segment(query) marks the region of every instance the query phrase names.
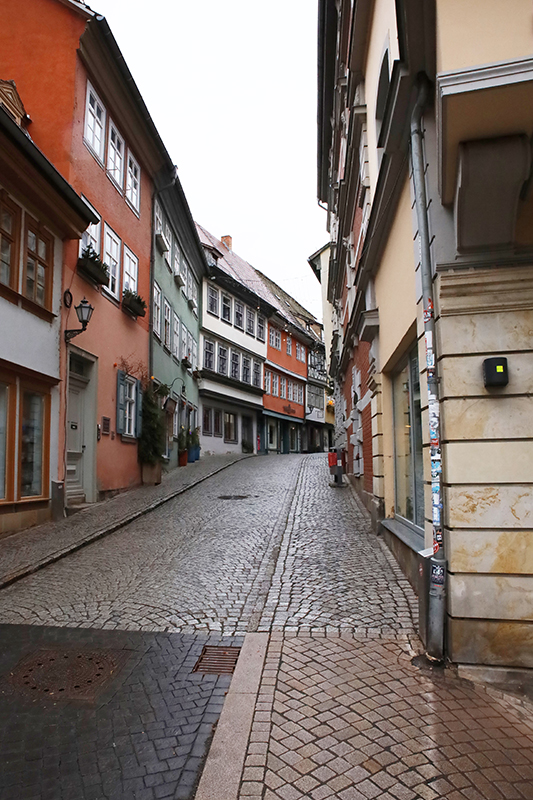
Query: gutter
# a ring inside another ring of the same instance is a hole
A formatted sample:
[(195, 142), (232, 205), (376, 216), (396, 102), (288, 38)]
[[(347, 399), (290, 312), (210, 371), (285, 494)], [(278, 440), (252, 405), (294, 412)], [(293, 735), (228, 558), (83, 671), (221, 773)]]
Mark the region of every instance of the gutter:
[(441, 662), (444, 657), (444, 630), (446, 610), (445, 584), (447, 567), (444, 546), (442, 515), (442, 455), (440, 426), (439, 381), (437, 371), (437, 359), (432, 273), (423, 148), (422, 114), (429, 98), (430, 84), (426, 74), (418, 74), (418, 94), (411, 118), (410, 136), (414, 191), (420, 242), (421, 273), (423, 296), (423, 311), (426, 352), (432, 490), (433, 556), (430, 561), (427, 638), (426, 647), (428, 659)]

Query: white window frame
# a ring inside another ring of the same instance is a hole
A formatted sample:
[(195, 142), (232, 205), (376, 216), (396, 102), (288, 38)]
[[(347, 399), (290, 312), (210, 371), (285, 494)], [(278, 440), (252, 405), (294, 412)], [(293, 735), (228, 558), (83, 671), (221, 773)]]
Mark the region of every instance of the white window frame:
[(270, 370), (265, 369), (264, 375), (265, 387), (265, 393), (270, 395), (271, 391), (271, 378), (272, 374)]
[(180, 320), (177, 314), (173, 311), (173, 327), (172, 350), (172, 354), (175, 358), (179, 359), (180, 333)]
[(288, 379), (287, 384), (287, 398), (290, 402), (294, 400), (294, 385), (292, 381)]
[(281, 350), (281, 335), (280, 331), (276, 328), (270, 324), (269, 331), (269, 342), (270, 346), (278, 350)]
[(172, 309), (170, 303), (164, 298), (163, 307), (163, 342), (165, 347), (169, 350), (171, 349), (171, 337), (172, 315)]
[(304, 399), (303, 384), (297, 384), (297, 400), (294, 401), (297, 402), (297, 403), (303, 405), (304, 401)]
[[(234, 299), (234, 326), (238, 329), (244, 331), (244, 305), (241, 301)], [(238, 312), (240, 314), (242, 322), (239, 325), (237, 322), (237, 316)]]
[[(123, 187), (124, 179), (125, 142), (113, 121), (109, 118), (109, 125), (107, 149), (107, 159), (106, 170), (108, 175), (116, 186), (122, 191)], [(120, 143), (121, 149), (114, 144), (112, 139), (114, 133)], [(119, 161), (117, 168), (117, 160)]]
[(136, 380), (128, 376), (125, 376), (124, 383), (125, 388), (124, 397), (124, 435), (134, 437), (135, 435), (136, 413)]
[[(236, 380), (240, 380), (241, 372), (241, 356), (240, 352), (236, 350), (231, 350), (230, 373), (230, 377)], [(236, 365), (236, 370), (233, 369)], [(236, 374), (233, 373), (236, 372)]]
[(182, 320), (181, 324), (180, 335), (180, 359), (183, 360), (187, 357), (187, 339), (189, 334), (188, 330)]
[(99, 255), (101, 251), (101, 216), (87, 199), (84, 195), (81, 196), (84, 201), (99, 219), (99, 220), (96, 224), (91, 223), (82, 234), (80, 242), (80, 255), (87, 246), (91, 245), (95, 252)]
[[(104, 224), (104, 256), (103, 260), (108, 269), (110, 282), (108, 287), (103, 286), (104, 290), (116, 298), (119, 299), (120, 281), (121, 239), (115, 233), (105, 222)], [(115, 253), (108, 246), (108, 240), (117, 249)], [(113, 288), (113, 281), (115, 285)]]
[(129, 290), (137, 294), (138, 266), (138, 259), (128, 247), (124, 244), (123, 267), (123, 291)]
[(272, 396), (278, 397), (279, 395), (279, 376), (277, 373), (273, 373), (272, 376)]
[(265, 317), (258, 315), (257, 320), (257, 339), (262, 342), (266, 341), (265, 340)]
[[(213, 341), (206, 338), (204, 338), (204, 349), (203, 368), (212, 371), (216, 370), (215, 369), (215, 346)], [(208, 365), (208, 361), (212, 362)]]
[(208, 283), (207, 288), (207, 309), (208, 313), (214, 316), (219, 317), (219, 290), (215, 287)]
[(261, 361), (254, 360), (253, 364), (253, 368), (252, 381), (254, 386), (261, 388)]
[(292, 354), (292, 337), (288, 335), (287, 334), (286, 345), (286, 351), (287, 355), (291, 356)]
[(186, 294), (187, 281), (188, 271), (188, 265), (185, 258), (182, 253), (180, 265), (180, 274), (182, 278), (183, 282), (182, 290), (183, 294)]
[[(231, 324), (232, 316), (232, 299), (230, 295), (222, 293), (221, 304), (221, 320), (227, 323)], [(226, 308), (228, 312), (226, 317), (224, 314), (224, 311)]]
[(228, 347), (222, 343), (218, 343), (217, 372), (222, 375), (227, 376), (228, 374)]
[[(135, 211), (139, 212), (140, 210), (141, 173), (139, 164), (129, 149), (128, 148), (127, 157), (126, 184), (125, 196), (128, 202)], [(135, 174), (135, 169), (137, 170), (137, 174)]]
[(255, 332), (256, 318), (255, 311), (247, 306), (246, 311), (246, 332), (247, 334), (255, 337)]
[(192, 360), (193, 370), (198, 368), (198, 345), (197, 341), (193, 336), (192, 343)]
[[(106, 123), (106, 110), (104, 105), (88, 80), (87, 84), (84, 132), (84, 141), (93, 153), (94, 153), (103, 165), (104, 162)], [(90, 99), (91, 92), (94, 96), (96, 104), (100, 106), (102, 114), (101, 121), (97, 117), (97, 111), (93, 111), (91, 106)], [(100, 142), (97, 138), (98, 129), (100, 133)], [(92, 119), (94, 127), (89, 126)]]
[(173, 265), (174, 275), (180, 275), (181, 255), (181, 250), (176, 240), (175, 245), (174, 252)]
[(287, 393), (287, 380), (284, 376), (280, 376), (280, 398), (285, 399), (286, 399)]
[(160, 205), (156, 202), (154, 205), (154, 221), (155, 233), (163, 233), (163, 220), (162, 211)]
[(153, 332), (158, 336), (156, 337), (161, 338), (161, 289), (158, 284), (154, 281), (153, 288)]
[(248, 356), (243, 354), (242, 359), (242, 380), (244, 383), (251, 384), (252, 374), (252, 369), (251, 358)]

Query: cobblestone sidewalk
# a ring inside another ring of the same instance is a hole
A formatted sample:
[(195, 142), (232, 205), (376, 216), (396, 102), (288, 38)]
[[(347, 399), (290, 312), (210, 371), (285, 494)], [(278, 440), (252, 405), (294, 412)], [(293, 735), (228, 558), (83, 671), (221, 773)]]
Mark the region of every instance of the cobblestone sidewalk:
[(270, 800), (326, 800), (333, 797), (343, 800), (437, 800), (504, 800), (533, 798), (533, 715), (493, 696), (469, 682), (450, 677), (445, 671), (418, 668), (412, 661), (421, 647), (415, 637), (369, 638), (347, 634), (312, 637), (280, 632), (272, 633), (258, 693), (238, 798)]
[(21, 532), (14, 533), (0, 539), (0, 589), (18, 579), (35, 571), (43, 566), (52, 563), (65, 555), (106, 534), (117, 530), (214, 474), (249, 456), (237, 455), (221, 455), (203, 458), (180, 469), (176, 469), (163, 475), (162, 483), (158, 486), (145, 486), (117, 495), (113, 498), (93, 505), (71, 516), (57, 522), (49, 522)]

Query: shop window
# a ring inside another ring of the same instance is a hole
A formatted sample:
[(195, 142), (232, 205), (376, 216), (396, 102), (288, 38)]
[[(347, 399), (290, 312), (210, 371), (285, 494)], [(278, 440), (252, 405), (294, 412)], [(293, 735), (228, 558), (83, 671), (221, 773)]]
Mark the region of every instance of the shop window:
[(213, 434), (212, 419), (212, 409), (210, 408), (204, 407), (203, 412), (203, 421), (202, 430), (203, 434), (211, 436)]
[(420, 384), (417, 350), (416, 346), (411, 352), (402, 370), (393, 377), (394, 447), (395, 481), (395, 504), (396, 514), (422, 529), (424, 525), (424, 495)]
[(0, 500), (5, 500), (7, 489), (6, 483), (7, 467), (7, 436), (8, 414), (8, 394), (9, 388), (6, 384), (0, 383)]
[(224, 414), (224, 441), (233, 443), (237, 442), (237, 418), (235, 414), (226, 412)]

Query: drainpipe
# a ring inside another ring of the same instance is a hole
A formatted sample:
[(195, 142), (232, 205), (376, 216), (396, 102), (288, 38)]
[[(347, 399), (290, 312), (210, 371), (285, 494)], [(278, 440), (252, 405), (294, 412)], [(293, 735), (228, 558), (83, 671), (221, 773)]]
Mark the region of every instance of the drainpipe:
[(410, 138), (415, 202), (420, 240), (421, 273), (423, 296), (423, 311), (426, 353), (432, 488), (433, 548), (430, 564), (426, 653), (430, 660), (442, 661), (444, 657), (444, 632), (446, 609), (446, 597), (445, 592), (447, 563), (445, 558), (442, 516), (442, 455), (440, 430), (439, 381), (437, 373), (437, 360), (432, 276), (423, 149), (422, 114), (428, 100), (431, 85), (425, 73), (418, 76), (418, 97), (411, 116)]

